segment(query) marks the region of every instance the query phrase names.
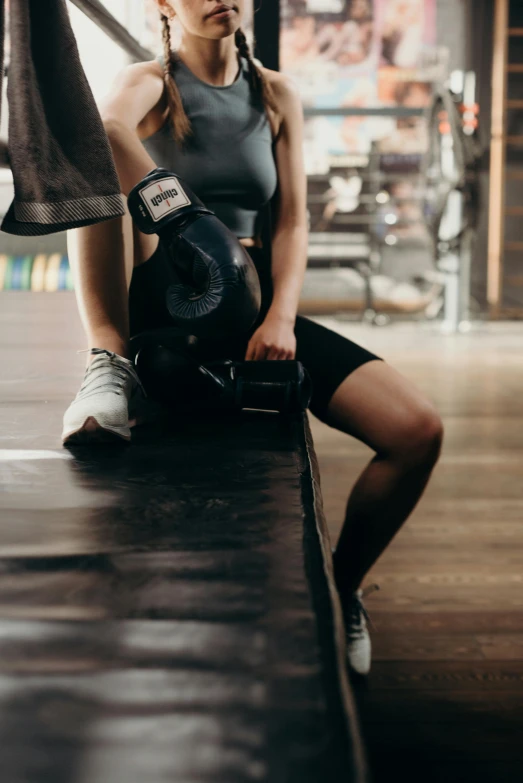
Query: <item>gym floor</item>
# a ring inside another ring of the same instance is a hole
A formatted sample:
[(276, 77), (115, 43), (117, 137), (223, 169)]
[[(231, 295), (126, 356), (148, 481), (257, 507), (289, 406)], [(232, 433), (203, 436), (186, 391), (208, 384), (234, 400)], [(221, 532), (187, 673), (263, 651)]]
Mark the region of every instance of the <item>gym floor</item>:
[[(523, 527), (521, 523), (523, 443), (523, 364), (521, 360), (522, 324), (484, 324), (464, 336), (442, 336), (433, 325), (400, 324), (381, 329), (323, 320), (381, 355), (432, 396), (446, 423), (446, 440), (442, 458), (423, 501), (366, 581), (379, 583), (381, 589), (367, 600), (374, 626), (374, 668), (367, 683), (355, 683), (363, 731), (376, 783), (390, 780), (391, 770), (404, 781), (510, 783), (523, 779), (523, 751), (520, 739), (523, 710)], [(0, 295), (0, 359), (3, 370), (0, 385), (0, 449), (59, 448), (63, 403), (76, 393), (86, 358), (75, 351), (85, 345), (72, 293), (36, 294), (13, 292)], [(335, 541), (351, 485), (371, 455), (367, 448), (313, 420), (313, 431), (321, 472), (326, 515)], [(43, 398), (47, 412), (45, 426), (34, 421), (32, 401)], [(9, 482), (9, 464), (1, 461), (2, 480)], [(36, 542), (26, 542), (46, 550), (44, 529)], [(52, 444), (42, 431), (57, 433)]]
[[(523, 717), (523, 364), (521, 352), (523, 324), (485, 324), (462, 336), (443, 336), (432, 326), (402, 324), (377, 330), (323, 320), (379, 354), (416, 383), (433, 399), (444, 419), (447, 433), (441, 461), (418, 508), (365, 582), (379, 584), (381, 589), (369, 596), (367, 606), (375, 627), (373, 669), (367, 685), (355, 685), (363, 731), (376, 783), (390, 780), (391, 769), (403, 782), (444, 783), (513, 783), (523, 779), (521, 732)], [(366, 447), (314, 421), (313, 431), (320, 467), (326, 516), (335, 540), (343, 514), (348, 489), (371, 454)]]

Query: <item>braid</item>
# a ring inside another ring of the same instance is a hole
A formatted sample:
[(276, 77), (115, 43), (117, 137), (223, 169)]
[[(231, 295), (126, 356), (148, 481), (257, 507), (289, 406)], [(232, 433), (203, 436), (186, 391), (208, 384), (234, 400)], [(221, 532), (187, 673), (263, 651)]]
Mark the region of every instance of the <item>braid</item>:
[(178, 144), (182, 144), (191, 131), (190, 122), (185, 111), (179, 90), (175, 80), (172, 75), (172, 70), (174, 65), (171, 48), (171, 36), (170, 23), (168, 17), (162, 14), (162, 32), (164, 63), (164, 79), (167, 101), (174, 139)]
[(268, 84), (260, 69), (253, 60), (247, 40), (243, 31), (240, 27), (235, 34), (235, 41), (240, 57), (246, 59), (248, 63), (250, 83), (252, 88), (257, 95), (261, 97), (263, 104), (276, 112), (277, 108), (272, 90)]

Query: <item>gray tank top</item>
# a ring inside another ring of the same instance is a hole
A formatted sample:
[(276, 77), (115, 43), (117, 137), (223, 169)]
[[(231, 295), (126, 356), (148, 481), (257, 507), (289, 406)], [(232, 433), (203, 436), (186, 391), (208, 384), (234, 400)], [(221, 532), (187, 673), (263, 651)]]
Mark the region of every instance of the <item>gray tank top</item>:
[(203, 82), (180, 60), (176, 60), (174, 75), (193, 132), (181, 148), (173, 141), (170, 123), (166, 122), (161, 129), (143, 142), (145, 148), (158, 166), (173, 172), (185, 180), (194, 192), (238, 238), (253, 237), (260, 235), (266, 205), (274, 194), (277, 186), (277, 172), (274, 158), (271, 128), (263, 104), (250, 88), (247, 61), (241, 58), (238, 76), (231, 85), (220, 87)]

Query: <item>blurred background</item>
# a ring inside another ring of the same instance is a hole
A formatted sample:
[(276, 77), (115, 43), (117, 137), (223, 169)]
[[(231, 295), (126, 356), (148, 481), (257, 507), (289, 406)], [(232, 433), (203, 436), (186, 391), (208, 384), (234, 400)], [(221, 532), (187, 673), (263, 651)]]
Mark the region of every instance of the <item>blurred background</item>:
[[(521, 109), (523, 105), (523, 7), (516, 1), (499, 3), (494, 0), (287, 0), (264, 4), (247, 0), (246, 29), (257, 37), (257, 54), (267, 67), (278, 68), (293, 77), (302, 96), (306, 121), (304, 146), (308, 179), (309, 269), (302, 297), (301, 312), (386, 325), (397, 319), (434, 321), (446, 331), (467, 330), (471, 322), (503, 317), (518, 318), (523, 312), (523, 276), (519, 274), (519, 255), (523, 248), (523, 193)], [(1, 235), (0, 290), (71, 288), (64, 234), (31, 239)], [(104, 96), (117, 72), (133, 59), (75, 5), (68, 4), (85, 71), (97, 100)], [(157, 7), (151, 0), (104, 0), (105, 8), (154, 56), (161, 46)], [(13, 197), (10, 170), (0, 170), (0, 213), (4, 213)], [(41, 257), (35, 268), (34, 258), (42, 253), (53, 260), (48, 282)], [(490, 157), (492, 133), (503, 145), (493, 161)], [(0, 133), (6, 138), (8, 116), (4, 107)], [(496, 117), (503, 116), (502, 128), (492, 128), (492, 108)], [(494, 58), (494, 35), (501, 36), (502, 48)], [(500, 5), (508, 6), (508, 15), (499, 16)]]

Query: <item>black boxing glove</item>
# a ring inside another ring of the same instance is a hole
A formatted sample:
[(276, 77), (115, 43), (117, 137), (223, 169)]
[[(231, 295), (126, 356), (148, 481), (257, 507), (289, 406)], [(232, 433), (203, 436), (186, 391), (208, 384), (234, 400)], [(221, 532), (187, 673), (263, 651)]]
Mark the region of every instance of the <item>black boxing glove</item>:
[(174, 323), (186, 333), (200, 337), (221, 337), (240, 332), (247, 332), (253, 325), (259, 313), (261, 302), (261, 291), (257, 272), (250, 256), (234, 234), (204, 205), (178, 177), (164, 169), (156, 168), (133, 188), (128, 197), (129, 211), (139, 230), (146, 234), (157, 233), (168, 250), (172, 261), (173, 280), (166, 290), (166, 305)]
[(299, 361), (254, 361), (240, 362), (227, 359), (213, 360), (198, 359), (192, 354), (183, 337), (177, 330), (171, 328), (144, 332), (132, 338), (130, 342), (131, 353), (139, 377), (150, 398), (178, 411), (239, 411), (245, 409), (267, 410), (290, 414), (305, 410), (310, 402), (312, 390), (310, 376)]

